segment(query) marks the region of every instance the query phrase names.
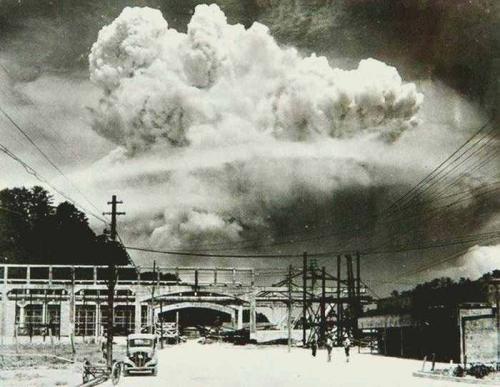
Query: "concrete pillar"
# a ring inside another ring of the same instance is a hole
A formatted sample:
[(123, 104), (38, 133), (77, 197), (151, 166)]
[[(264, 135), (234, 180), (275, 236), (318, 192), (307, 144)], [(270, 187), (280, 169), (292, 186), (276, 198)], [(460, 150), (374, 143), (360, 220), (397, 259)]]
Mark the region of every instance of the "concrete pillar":
[(256, 323), (256, 298), (255, 293), (251, 293), (250, 304), (250, 333), (255, 333), (257, 330)]
[(99, 306), (97, 302), (96, 301), (95, 307), (94, 326), (94, 334), (96, 343), (100, 335), (100, 315)]
[(44, 301), (42, 304), (42, 324), (46, 324), (48, 322), (46, 321), (47, 315), (47, 305)]
[(243, 306), (241, 305), (240, 304), (238, 308), (237, 323), (237, 329), (239, 330), (243, 329)]
[(231, 314), (231, 326), (234, 330), (236, 327), (236, 312), (233, 310)]
[(49, 286), (52, 286), (53, 274), (52, 266), (49, 266), (49, 274), (48, 272), (49, 278), (48, 278), (49, 280)]
[(3, 293), (3, 289), (2, 291), (2, 303), (0, 303), (0, 345), (4, 345), (4, 330), (3, 323), (4, 311), (5, 305), (4, 307), (3, 299), (7, 296)]
[(135, 327), (135, 333), (140, 333), (141, 329), (141, 307), (140, 296), (139, 298), (136, 294), (135, 301), (134, 321)]
[(26, 271), (26, 283), (29, 285), (31, 281), (31, 267), (29, 266), (27, 266)]
[(15, 324), (15, 314), (16, 308), (15, 301), (10, 301), (9, 299), (6, 303), (5, 314), (5, 336), (8, 337), (12, 337), (14, 336)]
[(60, 322), (61, 336), (69, 336), (72, 332), (74, 328), (74, 323), (72, 326), (70, 315), (70, 301), (68, 300), (63, 300), (61, 303), (60, 318)]
[(21, 327), (24, 326), (25, 322), (25, 305), (18, 305), (19, 309), (19, 324)]

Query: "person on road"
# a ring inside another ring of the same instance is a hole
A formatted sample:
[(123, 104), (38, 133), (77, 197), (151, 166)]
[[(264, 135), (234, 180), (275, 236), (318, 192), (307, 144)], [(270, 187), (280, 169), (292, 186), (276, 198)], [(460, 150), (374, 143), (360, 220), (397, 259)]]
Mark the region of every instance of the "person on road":
[(350, 350), (351, 342), (348, 336), (347, 336), (344, 341), (343, 344), (345, 352), (346, 358), (346, 362), (349, 362), (350, 358)]
[(333, 336), (331, 332), (328, 332), (326, 336), (326, 340), (325, 344), (327, 351), (327, 361), (331, 363), (331, 359), (332, 351), (334, 343)]
[(315, 357), (316, 357), (317, 347), (317, 340), (316, 335), (313, 335), (311, 340), (311, 344), (312, 356)]

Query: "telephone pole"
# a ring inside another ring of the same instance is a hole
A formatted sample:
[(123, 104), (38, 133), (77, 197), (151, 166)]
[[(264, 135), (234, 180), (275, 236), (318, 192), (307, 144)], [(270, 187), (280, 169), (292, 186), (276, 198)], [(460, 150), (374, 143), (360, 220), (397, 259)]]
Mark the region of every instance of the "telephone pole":
[(155, 333), (155, 315), (154, 311), (155, 301), (154, 296), (155, 298), (155, 285), (157, 281), (156, 266), (156, 259), (153, 263), (153, 275), (152, 280), (151, 301), (150, 305), (151, 309), (151, 322), (150, 333), (153, 334)]
[[(114, 296), (117, 276), (117, 272), (115, 262), (113, 262), (113, 256), (108, 269), (109, 273), (108, 284), (108, 304), (107, 327), (107, 366), (112, 368), (113, 352), (113, 335), (114, 313)], [(125, 215), (125, 212), (117, 212), (117, 205), (124, 203), (121, 201), (117, 201), (116, 195), (112, 195), (112, 201), (107, 203), (111, 206), (111, 212), (106, 212), (102, 215), (111, 215), (111, 223), (110, 238), (112, 242), (116, 242), (117, 236), (117, 232), (116, 228), (117, 224), (117, 215)]]
[(307, 252), (303, 252), (303, 257), (302, 286), (302, 339), (303, 347), (305, 348), (307, 343), (306, 336), (306, 331), (307, 311), (307, 302), (306, 298), (307, 292), (306, 294), (307, 288), (306, 290), (307, 282)]
[(292, 338), (292, 301), (293, 303), (292, 296), (292, 265), (289, 266), (287, 285), (288, 283), (288, 297), (287, 324), (288, 338), (287, 342), (288, 346), (288, 352), (292, 351), (291, 350)]

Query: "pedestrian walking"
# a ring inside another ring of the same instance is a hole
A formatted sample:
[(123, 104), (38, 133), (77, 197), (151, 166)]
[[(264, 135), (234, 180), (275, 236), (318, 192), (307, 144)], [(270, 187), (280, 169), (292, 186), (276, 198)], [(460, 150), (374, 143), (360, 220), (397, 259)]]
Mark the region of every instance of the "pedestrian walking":
[(315, 357), (316, 357), (317, 349), (317, 339), (315, 335), (314, 335), (311, 340), (311, 344), (312, 356)]
[(328, 333), (326, 337), (326, 341), (325, 345), (327, 350), (327, 361), (330, 362), (331, 362), (332, 349), (333, 349), (334, 341), (331, 333)]
[(349, 338), (350, 337), (346, 337), (343, 343), (344, 348), (346, 357), (346, 362), (349, 362), (350, 358), (350, 352), (351, 342)]

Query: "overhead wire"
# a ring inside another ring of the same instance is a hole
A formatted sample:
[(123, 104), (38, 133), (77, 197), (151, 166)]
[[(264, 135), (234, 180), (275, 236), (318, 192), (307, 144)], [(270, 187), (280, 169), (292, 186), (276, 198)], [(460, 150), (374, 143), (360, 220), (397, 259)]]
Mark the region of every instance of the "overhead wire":
[[(0, 110), (7, 119), (16, 129), (42, 156), (46, 160), (50, 166), (56, 170), (62, 177), (70, 183), (70, 184), (95, 211), (100, 212), (99, 208), (89, 198), (57, 165), (49, 156), (31, 137), (21, 126), (4, 108), (0, 106)], [(10, 79), (11, 77), (9, 72), (4, 65), (0, 63), (0, 67), (1, 67)], [(49, 142), (52, 148), (62, 155), (58, 148), (51, 142)], [(30, 99), (26, 96), (33, 106), (36, 108), (36, 104)], [(48, 124), (47, 127), (51, 127)]]
[[(358, 252), (363, 255), (377, 255), (391, 253), (396, 253), (445, 247), (500, 238), (500, 230), (492, 232), (472, 235), (467, 235), (453, 240), (437, 241), (431, 244), (415, 246), (402, 246), (387, 250), (350, 250), (342, 251), (338, 250), (330, 251), (313, 251), (306, 253), (311, 257), (329, 257), (339, 255), (352, 254)], [(214, 258), (302, 258), (303, 254), (290, 253), (290, 254), (283, 253), (279, 254), (215, 254), (206, 252), (169, 250), (152, 249), (138, 246), (123, 246), (128, 250), (167, 255), (171, 255)]]
[[(232, 251), (253, 248), (263, 248), (302, 243), (324, 239), (328, 239), (337, 236), (354, 232), (357, 232), (364, 227), (361, 223), (336, 232), (325, 233), (297, 239), (277, 240), (266, 243), (257, 243), (262, 242), (262, 238), (248, 239), (235, 242), (210, 243), (197, 245), (195, 249), (183, 250), (184, 251), (195, 251), (215, 252)], [(489, 120), (471, 137), (455, 151), (449, 157), (433, 170), (434, 174), (431, 178), (432, 171), (427, 177), (427, 180), (423, 179), (420, 184), (424, 181), (429, 184), (433, 184), (436, 178), (446, 177), (452, 171), (448, 171), (446, 175), (441, 174), (445, 172), (438, 170), (443, 166), (456, 168), (455, 163), (489, 135), (491, 134), (494, 128), (483, 134), (480, 139), (473, 143), (474, 138), (478, 137), (481, 132), (488, 126), (491, 120)], [(383, 212), (375, 214), (372, 217), (364, 218), (366, 224), (370, 220), (387, 219), (378, 223), (383, 224), (388, 224), (400, 221), (403, 214), (397, 211), (393, 211), (391, 216), (383, 216)], [(462, 200), (429, 210), (435, 212), (439, 209), (446, 209), (466, 200), (466, 195)], [(473, 151), (465, 161), (482, 150), (492, 139), (490, 138), (480, 148)], [(303, 235), (308, 233), (300, 232), (288, 233), (287, 238), (293, 235)], [(405, 216), (405, 220), (423, 215), (418, 214), (414, 216)], [(411, 191), (420, 193), (420, 189), (415, 189), (416, 185)], [(218, 246), (223, 247), (214, 249), (210, 247)], [(463, 160), (458, 166), (463, 165)], [(468, 191), (462, 194), (467, 195)], [(255, 242), (259, 245), (254, 246)], [(448, 166), (446, 162), (450, 162)], [(462, 153), (459, 152), (464, 149)], [(484, 192), (486, 194), (491, 192)]]
[(421, 186), (425, 185), (428, 181), (434, 179), (441, 169), (451, 160), (472, 142), (476, 136), (478, 136), (482, 131), (486, 129), (492, 120), (491, 118), (483, 125), (457, 149), (449, 156), (436, 167), (428, 174), (409, 190), (397, 199), (390, 204), (383, 212), (390, 213), (392, 209), (399, 206), (399, 203), (407, 199), (411, 195), (415, 192), (419, 190)]
[[(406, 201), (404, 205), (398, 207), (398, 211), (402, 211), (409, 207), (421, 198), (423, 194), (431, 190), (431, 188), (435, 186), (444, 179), (448, 176), (459, 167), (469, 160), (473, 156), (479, 153), (486, 146), (492, 141), (494, 137), (490, 137), (488, 140), (472, 153), (469, 155), (459, 163), (442, 175), (435, 179), (421, 190), (415, 194), (414, 194), (412, 198)], [(477, 142), (472, 145), (467, 151), (480, 142), (484, 137)], [(466, 152), (465, 152), (451, 164), (448, 166), (451, 166), (454, 162), (459, 160)], [(485, 136), (492, 132), (496, 128), (493, 128), (489, 133), (485, 134)]]
[(77, 202), (64, 192), (49, 182), (44, 176), (39, 173), (29, 164), (20, 157), (18, 156), (7, 147), (0, 143), (0, 152), (5, 154), (12, 159), (17, 162), (24, 168), (26, 172), (34, 177), (39, 181), (43, 183), (49, 187), (60, 196), (85, 212), (89, 213), (92, 216), (104, 223), (109, 224), (106, 220), (99, 216), (95, 214), (84, 206)]

